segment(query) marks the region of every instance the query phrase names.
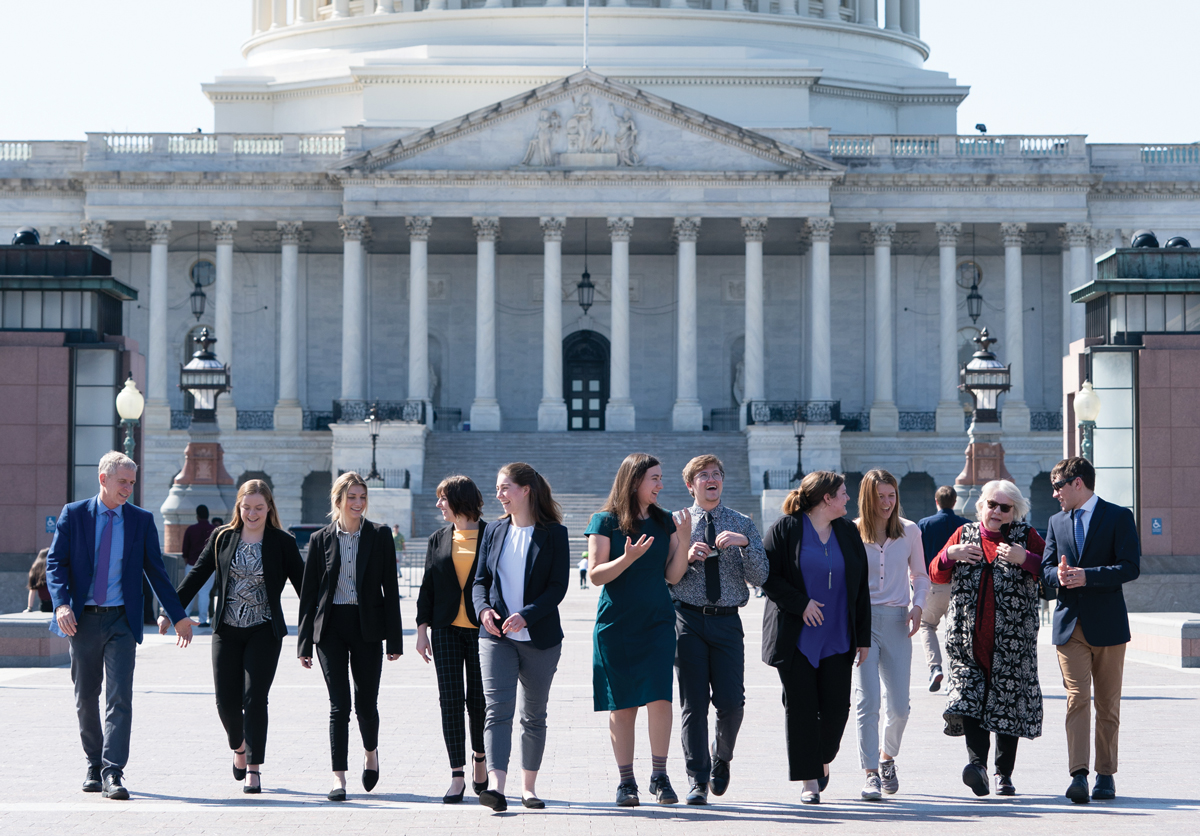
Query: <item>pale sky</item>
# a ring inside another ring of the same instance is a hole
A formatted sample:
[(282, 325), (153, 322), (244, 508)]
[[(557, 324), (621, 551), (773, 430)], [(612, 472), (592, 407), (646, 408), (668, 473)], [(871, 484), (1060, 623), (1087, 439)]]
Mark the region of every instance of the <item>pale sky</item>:
[[(974, 133), (974, 123), (985, 122), (990, 133), (1086, 133), (1090, 142), (1179, 143), (1200, 142), (1200, 109), (1192, 95), (1198, 67), (1196, 33), (1200, 31), (1200, 3), (1195, 0), (936, 0), (922, 0), (922, 35), (932, 50), (926, 67), (947, 72), (972, 91), (959, 110), (959, 133)], [(250, 29), (250, 0), (42, 0), (35, 2), (0, 0), (0, 72), (6, 101), (0, 109), (0, 139), (83, 139), (86, 131), (211, 131), (213, 110), (198, 85), (242, 64), (240, 48)]]

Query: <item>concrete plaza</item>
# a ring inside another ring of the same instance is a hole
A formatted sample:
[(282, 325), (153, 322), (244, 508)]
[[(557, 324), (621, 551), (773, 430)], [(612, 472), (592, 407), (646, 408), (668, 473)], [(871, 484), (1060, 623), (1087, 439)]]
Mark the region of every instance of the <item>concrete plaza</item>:
[[(375, 792), (365, 795), (353, 771), (349, 802), (339, 805), (324, 800), (330, 784), (326, 692), (319, 670), (304, 671), (294, 659), (294, 639), (287, 640), (271, 699), (271, 728), (261, 796), (244, 795), (230, 774), (230, 758), (214, 706), (208, 634), (183, 651), (155, 634), (139, 649), (131, 758), (125, 776), (133, 800), (118, 803), (79, 791), (84, 772), (68, 669), (0, 669), (0, 770), (9, 789), (0, 800), (0, 834), (12, 836), (69, 830), (129, 834), (284, 832), (297, 836), (343, 832), (399, 833), (708, 834), (781, 833), (797, 824), (833, 826), (841, 833), (951, 832), (969, 824), (972, 832), (1059, 833), (1085, 827), (1091, 833), (1200, 832), (1200, 790), (1187, 766), (1200, 745), (1200, 670), (1176, 670), (1130, 661), (1126, 667), (1117, 801), (1076, 807), (1061, 796), (1068, 782), (1063, 725), (1065, 698), (1054, 654), (1043, 628), (1039, 657), (1046, 716), (1044, 737), (1021, 742), (1014, 779), (1019, 797), (974, 799), (959, 778), (966, 759), (963, 741), (942, 735), (942, 696), (927, 693), (921, 646), (914, 640), (912, 713), (898, 765), (901, 793), (880, 802), (862, 802), (852, 717), (821, 806), (800, 806), (798, 785), (787, 782), (780, 686), (775, 672), (758, 661), (762, 601), (752, 599), (744, 614), (747, 639), (747, 712), (727, 794), (708, 807), (613, 807), (617, 776), (608, 741), (606, 715), (591, 711), (591, 627), (598, 590), (572, 586), (563, 607), (566, 645), (551, 697), (548, 747), (538, 787), (548, 809), (493, 815), (468, 796), (460, 807), (439, 803), (450, 776), (441, 735), (434, 671), (413, 652), (413, 595), (401, 602), (408, 634), (403, 659), (386, 664), (380, 701), (382, 778)], [(675, 719), (669, 772), (681, 796), (687, 786)], [(644, 799), (650, 763), (643, 720), (639, 727), (637, 773)]]

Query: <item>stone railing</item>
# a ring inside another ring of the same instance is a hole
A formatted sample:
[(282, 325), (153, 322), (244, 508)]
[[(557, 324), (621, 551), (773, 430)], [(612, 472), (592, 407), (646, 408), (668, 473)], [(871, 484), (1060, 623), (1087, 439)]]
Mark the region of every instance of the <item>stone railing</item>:
[(0, 142), (0, 161), (17, 161), (29, 159), (32, 155), (32, 147), (30, 142), (15, 142), (9, 141), (7, 142)]
[[(206, 156), (259, 157), (338, 157), (344, 150), (344, 137), (339, 134), (179, 134), (157, 133), (134, 134), (124, 133), (88, 133), (87, 156), (93, 160), (147, 155), (190, 158)], [(0, 143), (1, 148), (10, 143)]]
[(334, 412), (328, 411), (304, 410), (302, 414), (302, 429), (305, 431), (329, 431), (329, 425), (334, 419)]
[(840, 418), (840, 401), (813, 400), (815, 401), (753, 401), (746, 404), (747, 425), (777, 423), (789, 424), (798, 419), (808, 423), (821, 424), (838, 423)]
[(829, 154), (835, 158), (893, 157), (1010, 157), (1033, 158), (1056, 157), (1084, 157), (1088, 153), (1084, 135), (1048, 136), (1020, 135), (1000, 136), (911, 135), (834, 135), (829, 138)]
[(1192, 165), (1200, 163), (1200, 144), (1190, 144), (1188, 145), (1156, 145), (1142, 146), (1140, 150), (1142, 163), (1153, 165)]

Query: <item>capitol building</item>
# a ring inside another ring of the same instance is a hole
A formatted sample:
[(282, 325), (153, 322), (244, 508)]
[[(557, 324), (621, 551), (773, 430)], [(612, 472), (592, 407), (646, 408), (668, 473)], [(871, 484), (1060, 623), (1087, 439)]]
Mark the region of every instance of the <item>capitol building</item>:
[[(798, 459), (793, 416), (805, 419), (801, 466), (857, 473), (880, 466), (903, 478), (908, 517), (931, 513), (933, 486), (951, 483), (963, 466), (969, 399), (958, 391), (959, 371), (986, 326), (1013, 384), (1000, 403), (1007, 468), (1033, 501), (1038, 526), (1052, 510), (1046, 473), (1064, 452), (1064, 357), (1085, 332), (1085, 309), (1069, 293), (1094, 279), (1094, 260), (1142, 227), (1200, 239), (1200, 147), (1088, 143), (1086, 135), (957, 135), (956, 110), (969, 93), (921, 38), (920, 0), (601, 0), (586, 11), (578, 0), (252, 0), (243, 64), (201, 84), (216, 113), (214, 133), (89, 133), (86, 141), (0, 142), (0, 234), (23, 226), (112, 255), (112, 275), (137, 293), (121, 305), (121, 335), (136, 352), (130, 368), (147, 399), (138, 441), (144, 507), (161, 509), (189, 442), (191, 397), (176, 386), (201, 328), (209, 328), (233, 385), (218, 401), (219, 437), (230, 476), (270, 480), (286, 524), (322, 522), (332, 475), (371, 468), (372, 445), (363, 420), (376, 402), (384, 420), (376, 449), (385, 519), (420, 537), (434, 528), (432, 488), (453, 469), (470, 473), (488, 495), (496, 463), (522, 458), (545, 470), (565, 498), (593, 511), (625, 452), (663, 450), (672, 505), (685, 499), (675, 477), (686, 456), (718, 449), (729, 472), (729, 503), (757, 516), (763, 486), (785, 487)], [(14, 290), (0, 297), (3, 328), (67, 327)], [(95, 449), (73, 442), (70, 500), (94, 494)]]

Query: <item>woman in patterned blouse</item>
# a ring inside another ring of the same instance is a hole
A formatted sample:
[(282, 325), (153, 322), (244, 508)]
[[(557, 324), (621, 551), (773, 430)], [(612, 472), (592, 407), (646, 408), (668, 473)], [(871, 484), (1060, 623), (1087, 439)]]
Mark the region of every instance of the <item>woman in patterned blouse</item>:
[[(283, 637), (288, 633), (279, 598), (287, 580), (299, 594), (304, 567), (295, 539), (281, 527), (270, 487), (262, 480), (249, 480), (239, 488), (230, 525), (214, 530), (197, 561), (177, 589), (181, 602), (191, 600), (215, 572), (218, 596), (213, 625), (212, 652), (217, 708), (234, 754), (233, 773), (236, 780), (245, 780), (244, 793), (261, 793), (259, 768), (264, 761), (268, 720), (267, 711), (268, 693), (275, 675)], [(166, 616), (159, 617), (159, 633), (165, 633), (170, 623)]]

